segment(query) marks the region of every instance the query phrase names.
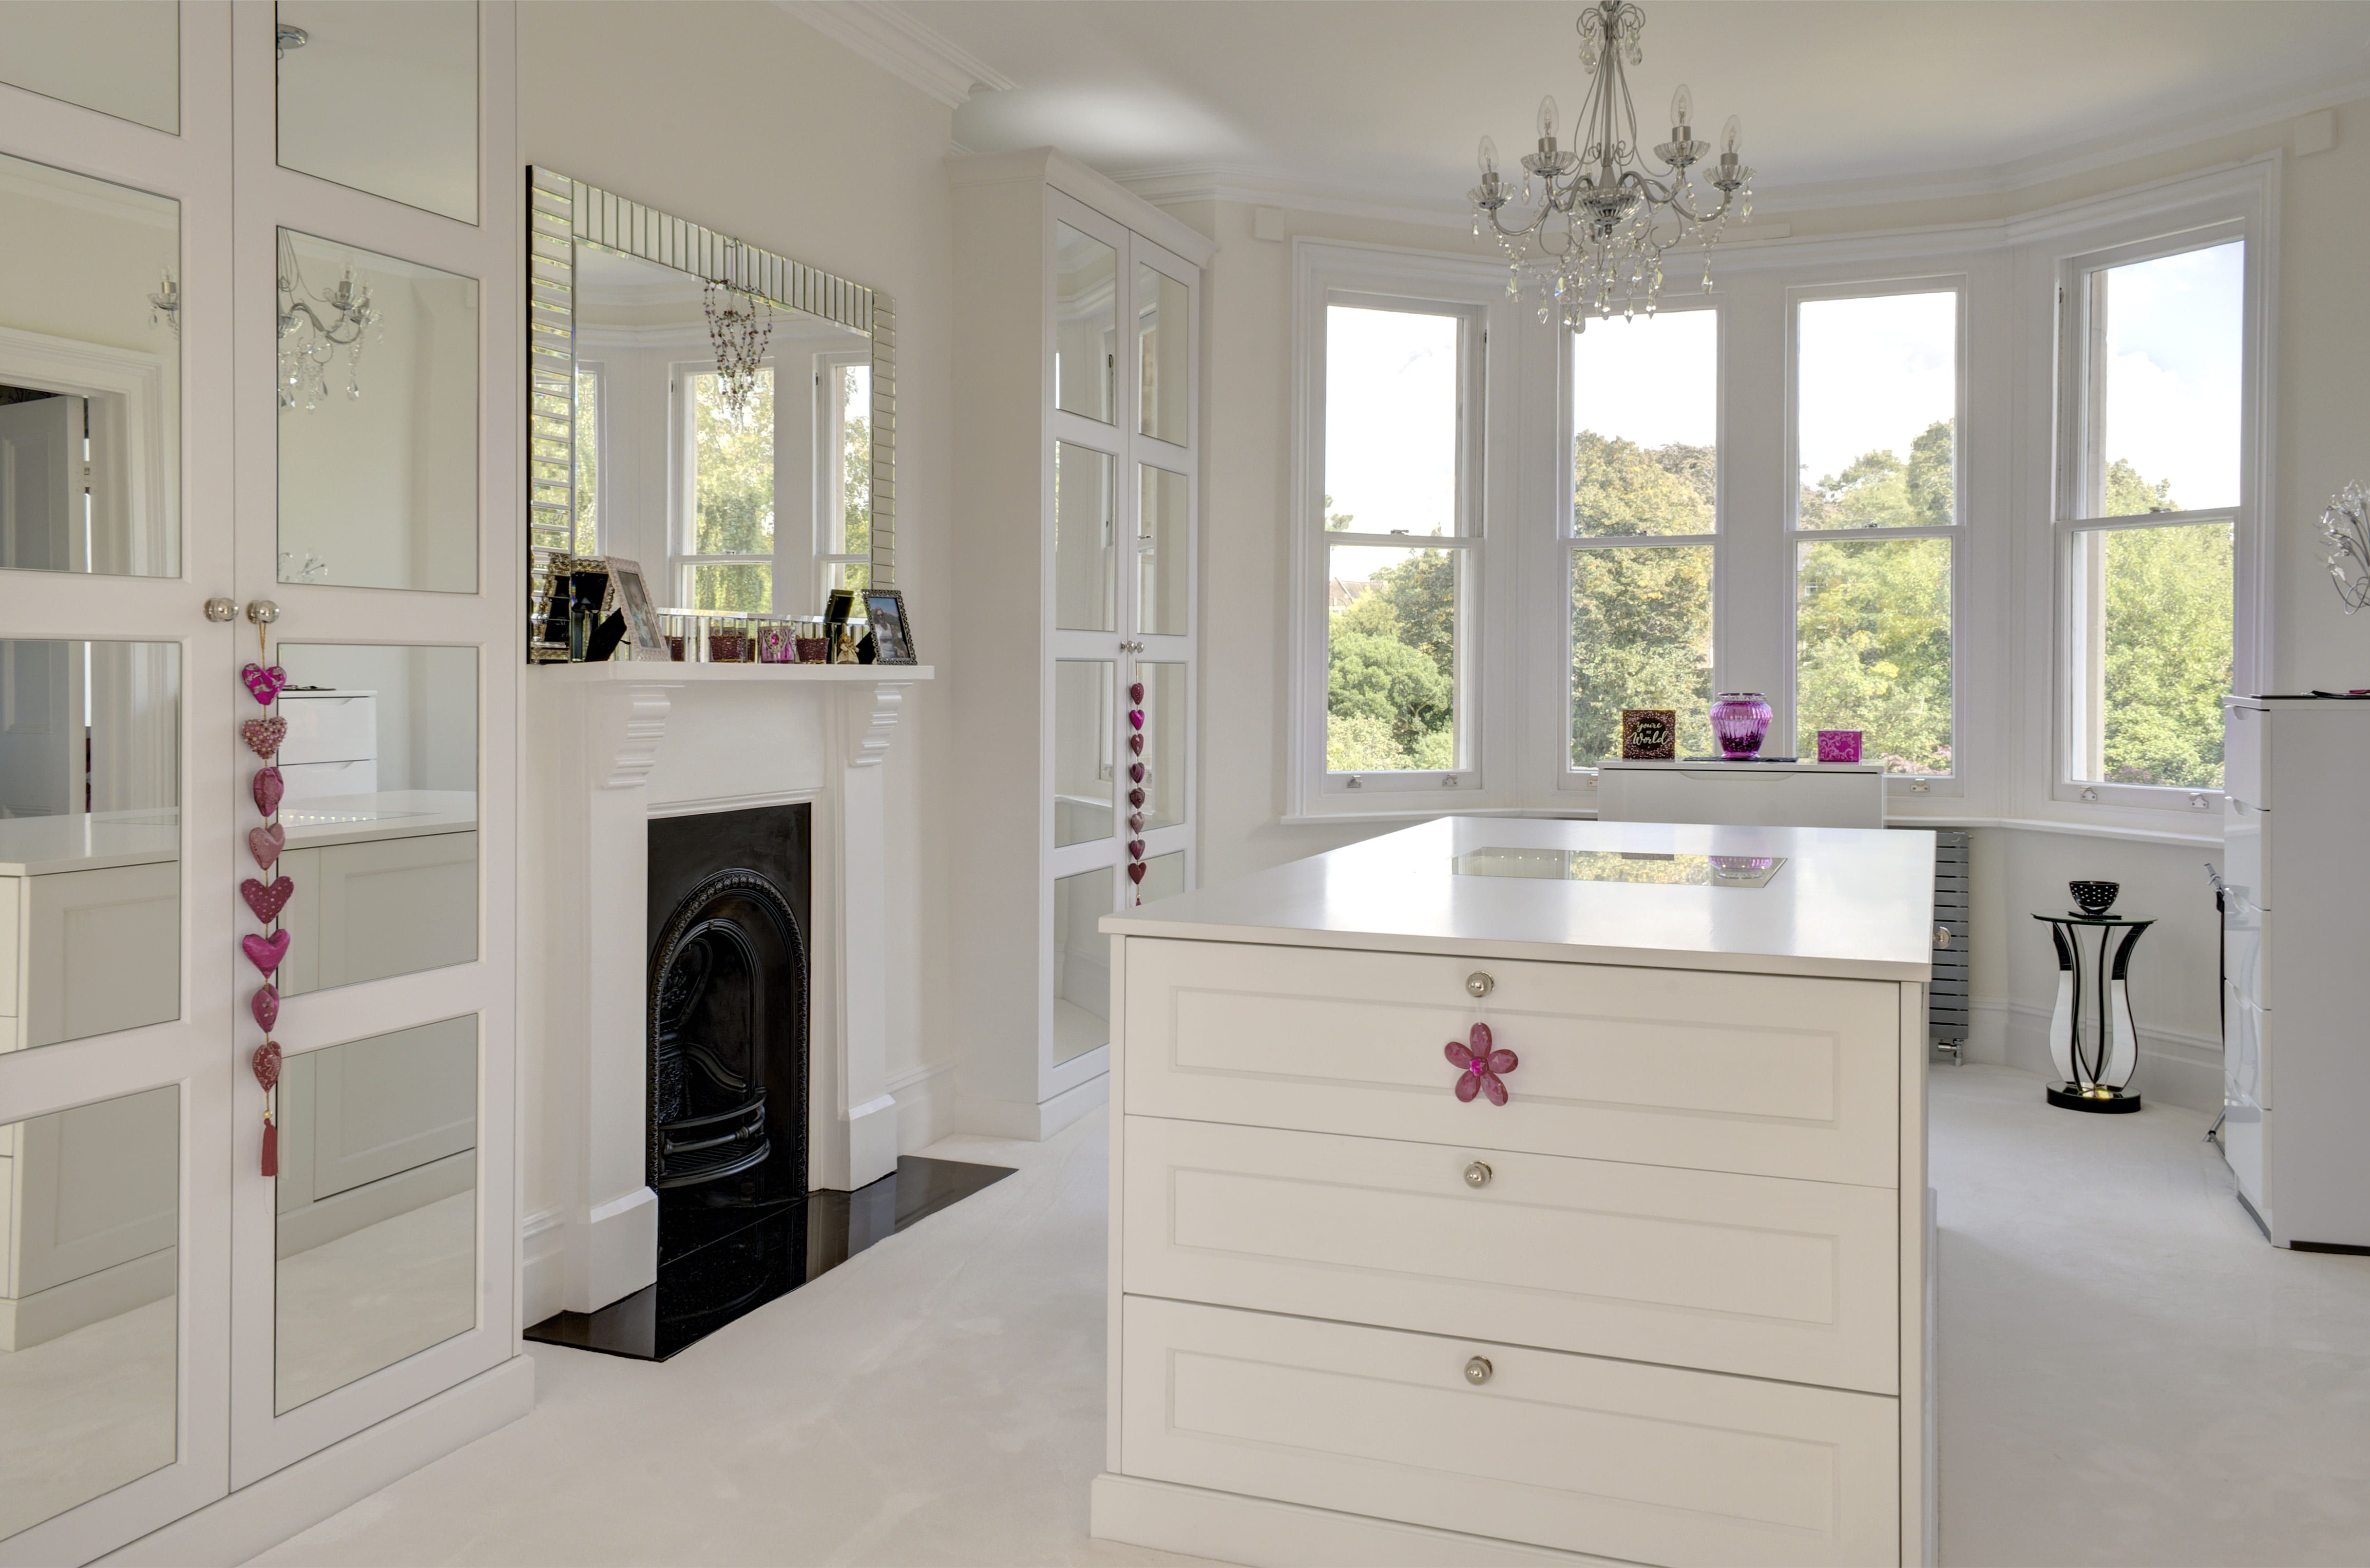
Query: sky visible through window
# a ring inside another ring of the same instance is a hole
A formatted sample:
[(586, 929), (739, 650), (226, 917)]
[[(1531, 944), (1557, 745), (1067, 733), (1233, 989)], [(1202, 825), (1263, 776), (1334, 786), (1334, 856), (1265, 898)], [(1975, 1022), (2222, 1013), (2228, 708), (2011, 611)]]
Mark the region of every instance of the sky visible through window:
[(2240, 363), (2242, 349), (2243, 244), (2237, 241), (2111, 269), (2106, 277), (2107, 360), (2102, 461), (2109, 466), (2123, 458), (2148, 482), (2169, 481), (2169, 496), (2184, 510), (2235, 504), (2239, 498)]
[(1660, 312), (1633, 318), (1592, 319), (1573, 345), (1573, 429), (1628, 439), (1647, 449), (1673, 444), (1714, 446), (1718, 432), (1717, 390), (1719, 327), (1717, 311), (1698, 309)]
[[(1325, 482), (1329, 516), (1348, 515), (1348, 531), (1382, 534), (1402, 529), (1411, 536), (1451, 535), (1456, 528), (1458, 318), (1451, 316), (1332, 306), (1328, 311)], [(1356, 582), (1401, 557), (1396, 550), (1341, 548), (1334, 551), (1333, 576)]]
[(1950, 421), (1956, 414), (1956, 294), (1947, 291), (1806, 301), (1800, 307), (1797, 356), (1799, 383), (1797, 443), (1801, 483), (1812, 484), (1840, 475), (1862, 455), (1885, 450), (1906, 459), (1916, 437), (1937, 421)]

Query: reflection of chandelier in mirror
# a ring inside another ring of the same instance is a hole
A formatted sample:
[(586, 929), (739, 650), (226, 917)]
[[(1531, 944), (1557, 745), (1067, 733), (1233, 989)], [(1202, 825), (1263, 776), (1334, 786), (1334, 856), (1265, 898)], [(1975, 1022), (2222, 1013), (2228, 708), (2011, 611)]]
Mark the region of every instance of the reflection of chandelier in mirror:
[(380, 318), (368, 285), (357, 285), (351, 261), (337, 287), (326, 294), (308, 289), (289, 233), (282, 231), (279, 245), (279, 406), (311, 409), (328, 396), (325, 373), (340, 348), (348, 351), (348, 398), (360, 398), (358, 366), (365, 330)]
[(180, 329), (178, 316), (180, 305), (178, 284), (168, 267), (162, 271), (159, 290), (147, 297), (152, 307), (151, 326), (167, 325), (178, 336)]
[[(1499, 174), (1495, 144), (1486, 135), (1479, 144), (1480, 183), (1470, 191), (1478, 236), (1485, 220), (1510, 262), (1510, 294), (1528, 277), (1542, 287), (1541, 318), (1556, 311), (1570, 325), (1582, 325), (1587, 315), (1652, 313), (1662, 282), (1662, 256), (1674, 245), (1701, 244), (1704, 260), (1703, 288), (1710, 290), (1710, 255), (1735, 202), (1749, 219), (1753, 169), (1741, 162), (1741, 123), (1729, 116), (1717, 161), (1700, 171), (1709, 191), (1697, 188), (1695, 168), (1712, 148), (1693, 135), (1691, 92), (1682, 84), (1674, 97), (1669, 141), (1651, 148), (1659, 171), (1648, 167), (1624, 66), (1641, 63), (1642, 10), (1629, 0), (1596, 0), (1578, 19), (1581, 61), (1592, 79), (1571, 133), (1577, 148), (1559, 147), (1555, 99), (1547, 97), (1538, 107), (1536, 150), (1519, 160), (1525, 175), (1518, 202), (1509, 179)], [(1532, 212), (1534, 180), (1539, 188), (1538, 206)]]
[(2331, 498), (2318, 523), (2323, 541), (2334, 548), (2325, 559), (2347, 615), (2351, 616), (2370, 602), (2370, 494), (2361, 484), (2350, 484)]
[(704, 301), (716, 358), (720, 400), (724, 409), (736, 423), (745, 415), (769, 341), (772, 325), (771, 306), (765, 296), (735, 281), (740, 247), (730, 239), (724, 242), (724, 277), (706, 281)]

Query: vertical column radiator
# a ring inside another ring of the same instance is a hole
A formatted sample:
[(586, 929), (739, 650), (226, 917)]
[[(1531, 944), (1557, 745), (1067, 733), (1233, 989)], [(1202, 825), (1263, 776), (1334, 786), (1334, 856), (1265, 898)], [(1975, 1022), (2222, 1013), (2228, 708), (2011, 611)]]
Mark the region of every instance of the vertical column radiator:
[(1936, 831), (1933, 922), (1950, 932), (1949, 946), (1935, 951), (1927, 997), (1928, 1040), (1933, 1047), (1950, 1052), (1954, 1060), (1961, 1059), (1968, 1032), (1971, 944), (1971, 854), (1969, 831), (1946, 829)]

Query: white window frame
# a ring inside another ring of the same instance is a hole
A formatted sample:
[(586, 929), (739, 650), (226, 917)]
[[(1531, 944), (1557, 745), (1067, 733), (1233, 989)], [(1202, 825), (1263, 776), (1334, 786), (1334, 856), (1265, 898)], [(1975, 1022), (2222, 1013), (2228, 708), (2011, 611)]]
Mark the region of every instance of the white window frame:
[[(809, 576), (814, 581), (817, 605), (825, 602), (843, 565), (870, 565), (869, 550), (850, 553), (832, 547), (846, 543), (839, 531), (844, 475), (843, 459), (845, 431), (844, 408), (838, 383), (844, 369), (860, 365), (869, 374), (872, 364), (869, 350), (828, 352), (814, 356), (815, 488)], [(783, 537), (777, 507), (777, 547)], [(825, 396), (825, 378), (830, 379), (829, 396)], [(780, 584), (777, 582), (777, 608)]]
[[(1294, 358), (1298, 409), (1293, 455), (1291, 643), (1294, 674), (1288, 700), (1287, 822), (1350, 817), (1429, 817), (1441, 812), (1513, 807), (1517, 794), (1511, 745), (1519, 702), (1490, 703), (1491, 692), (1511, 692), (1511, 617), (1482, 617), (1479, 605), (1510, 602), (1514, 550), (1504, 547), (1500, 513), (1508, 509), (1517, 420), (1513, 392), (1519, 352), (1502, 265), (1484, 260), (1304, 238), (1294, 241), (1295, 292)], [(1325, 531), (1326, 338), (1329, 307), (1333, 305), (1450, 316), (1460, 319), (1459, 535), (1447, 537)], [(1455, 664), (1458, 766), (1453, 769), (1334, 774), (1326, 767), (1329, 617), (1327, 602), (1329, 548), (1340, 545), (1452, 549), (1465, 557)]]
[(667, 375), (669, 408), (670, 576), (680, 605), (696, 604), (696, 569), (701, 565), (759, 564), (768, 568), (770, 613), (789, 614), (782, 606), (784, 580), (777, 559), (783, 538), (779, 456), (780, 447), (780, 366), (770, 354), (759, 363), (776, 376), (775, 553), (700, 554), (688, 548), (696, 542), (696, 379), (718, 372), (713, 359), (670, 362)]
[[(1898, 274), (1786, 287), (1784, 294), (1784, 329), (1781, 537), (1784, 597), (1780, 617), (1780, 686), (1771, 728), (1789, 749), (1798, 745), (1799, 619), (1801, 548), (1803, 544), (1941, 537), (1951, 545), (1950, 595), (1951, 767), (1947, 774), (1886, 775), (1887, 793), (1963, 795), (1967, 775), (1968, 709), (1964, 680), (1965, 606), (1971, 563), (1967, 484), (1970, 444), (1970, 304), (1973, 279), (1965, 271)], [(1802, 528), (1799, 513), (1803, 478), (1799, 448), (1801, 307), (1804, 303), (1947, 292), (1955, 295), (1953, 453), (1953, 523), (1948, 525), (1904, 528)]]
[[(607, 438), (610, 385), (605, 360), (580, 358), (576, 363), (577, 381), (592, 380), (595, 387), (592, 410), (592, 444), (595, 465), (595, 481), (592, 499), (595, 514), (594, 551), (598, 554), (620, 553), (612, 549), (607, 503), (611, 486), (610, 479), (609, 444)], [(575, 520), (571, 514), (570, 523), (572, 534)]]
[[(2233, 539), (2233, 691), (2261, 690), (2269, 669), (2264, 528), (2270, 478), (2266, 350), (2272, 273), (2261, 191), (2249, 189), (2230, 199), (2088, 232), (2060, 249), (2054, 267), (2055, 354), (2052, 483), (2052, 799), (2075, 806), (2221, 813), (2222, 790), (2116, 782), (2079, 778), (2080, 730), (2088, 721), (2088, 661), (2076, 645), (2088, 630), (2080, 602), (2085, 583), (2077, 555), (2088, 534), (2228, 521)], [(2088, 279), (2100, 270), (2235, 242), (2243, 242), (2238, 500), (2228, 506), (2121, 517), (2086, 516), (2091, 385)]]

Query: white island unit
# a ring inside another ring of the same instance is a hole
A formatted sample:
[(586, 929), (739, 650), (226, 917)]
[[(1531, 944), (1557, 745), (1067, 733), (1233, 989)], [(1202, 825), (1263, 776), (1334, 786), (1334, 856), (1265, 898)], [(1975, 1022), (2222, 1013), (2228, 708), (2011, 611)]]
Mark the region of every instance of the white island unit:
[[(1931, 955), (1929, 833), (1447, 818), (1105, 918), (1115, 943), (1108, 1456), (1091, 1497), (1094, 1535), (1251, 1565), (1490, 1563), (1604, 1560), (1673, 1565), (1931, 1562), (1934, 1502), (1923, 991)], [(1519, 1062), (1501, 1076), (1507, 1102), (1461, 1098), (1446, 1047), (1480, 1021)]]

